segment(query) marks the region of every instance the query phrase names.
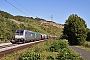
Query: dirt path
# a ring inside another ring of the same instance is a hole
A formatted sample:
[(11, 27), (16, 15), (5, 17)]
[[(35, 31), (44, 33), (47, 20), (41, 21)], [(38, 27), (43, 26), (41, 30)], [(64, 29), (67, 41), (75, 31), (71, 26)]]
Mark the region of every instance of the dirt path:
[(90, 60), (90, 52), (88, 52), (79, 48), (78, 48), (74, 46), (69, 46), (78, 53), (82, 55), (82, 57), (87, 59)]

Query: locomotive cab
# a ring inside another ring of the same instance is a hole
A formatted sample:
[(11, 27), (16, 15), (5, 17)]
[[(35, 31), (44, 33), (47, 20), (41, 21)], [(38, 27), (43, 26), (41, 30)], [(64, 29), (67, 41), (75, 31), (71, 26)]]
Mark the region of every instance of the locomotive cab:
[(24, 30), (16, 30), (15, 35), (15, 42), (24, 42), (24, 37), (25, 39), (24, 34)]

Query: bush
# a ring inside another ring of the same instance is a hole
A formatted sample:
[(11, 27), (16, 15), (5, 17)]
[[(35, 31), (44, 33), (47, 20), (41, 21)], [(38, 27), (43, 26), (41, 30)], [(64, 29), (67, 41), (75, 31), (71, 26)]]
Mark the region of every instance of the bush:
[(26, 52), (22, 54), (21, 55), (19, 58), (19, 60), (40, 60), (41, 56), (41, 54), (40, 53), (30, 52)]
[(49, 56), (48, 55), (47, 60), (53, 60), (55, 59), (51, 56)]
[(60, 49), (59, 52), (57, 59), (58, 60), (83, 60), (80, 55), (71, 50), (67, 48), (62, 48), (64, 49)]
[(87, 41), (83, 44), (85, 47), (89, 47), (90, 49), (90, 42), (87, 42)]
[(67, 42), (59, 40), (55, 40), (57, 41), (54, 41), (50, 48), (50, 51), (53, 52), (58, 52), (58, 49), (68, 48), (68, 46), (69, 46)]
[(44, 42), (31, 47), (32, 48), (29, 48), (26, 52), (22, 53), (20, 57), (19, 56), (19, 60), (78, 60), (82, 59), (83, 60), (78, 53), (77, 55), (76, 52), (72, 51), (69, 47), (68, 42), (65, 40), (50, 40), (45, 42)]

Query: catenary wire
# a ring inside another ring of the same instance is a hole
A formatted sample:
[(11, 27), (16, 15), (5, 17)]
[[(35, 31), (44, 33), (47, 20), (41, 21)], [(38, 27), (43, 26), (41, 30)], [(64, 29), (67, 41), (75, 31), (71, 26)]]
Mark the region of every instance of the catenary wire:
[(11, 5), (18, 10), (27, 16), (27, 14), (22, 11), (18, 8), (6, 0), (5, 1)]
[(30, 12), (28, 10), (15, 0), (14, 0), (16, 3), (28, 12)]

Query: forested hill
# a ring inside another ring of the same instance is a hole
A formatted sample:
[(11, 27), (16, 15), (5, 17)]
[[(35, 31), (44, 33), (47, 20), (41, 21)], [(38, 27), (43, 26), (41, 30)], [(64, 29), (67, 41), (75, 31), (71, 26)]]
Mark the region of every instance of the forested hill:
[(37, 18), (30, 17), (20, 16), (14, 16), (7, 12), (1, 11), (0, 9), (0, 39), (9, 39), (13, 37), (14, 37), (15, 30), (20, 29), (24, 29), (31, 30), (37, 32), (48, 34), (53, 35), (59, 36), (61, 34), (62, 28), (65, 27), (61, 24), (58, 24), (54, 22), (50, 21), (46, 21), (45, 19)]

